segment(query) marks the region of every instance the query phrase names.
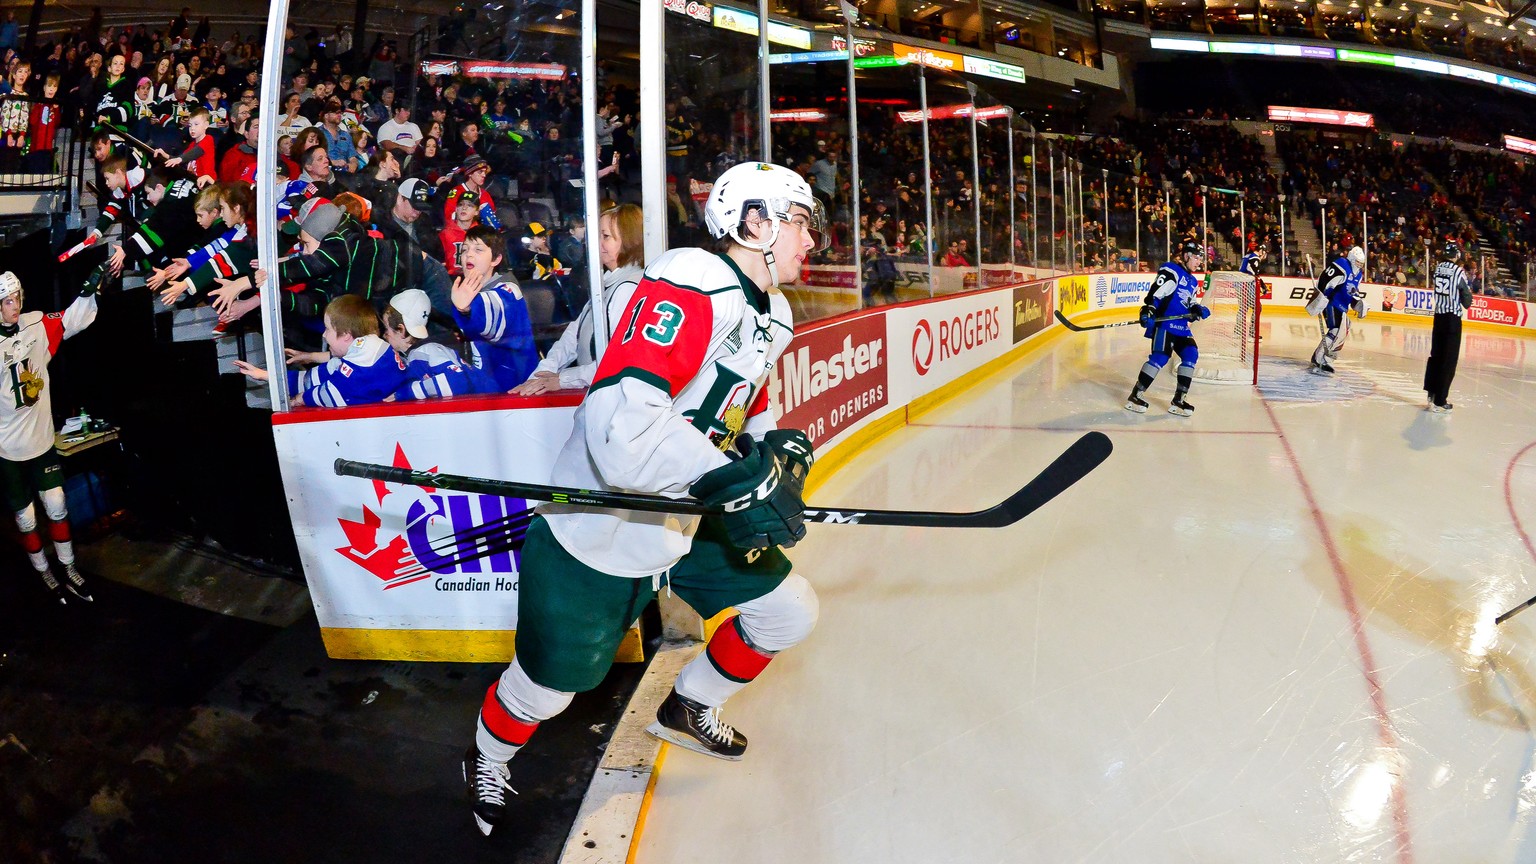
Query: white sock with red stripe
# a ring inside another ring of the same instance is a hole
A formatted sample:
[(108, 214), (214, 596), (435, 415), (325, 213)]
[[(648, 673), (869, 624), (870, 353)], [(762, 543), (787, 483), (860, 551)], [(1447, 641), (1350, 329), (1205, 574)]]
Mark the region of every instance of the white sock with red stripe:
[(53, 544), (58, 561), (62, 564), (72, 564), (75, 560), (72, 544), (70, 526), (66, 520), (59, 522), (50, 522), (48, 531), (49, 537)]
[(505, 763), (530, 739), (540, 722), (558, 714), (570, 704), (574, 694), (554, 690), (532, 682), (515, 657), (497, 683), (488, 689), (477, 722), (476, 745), (482, 755), (494, 761)]
[(710, 707), (718, 707), (760, 675), (775, 655), (757, 650), (747, 642), (740, 628), (740, 615), (730, 618), (720, 626), (710, 640), (704, 652), (681, 670), (674, 687), (678, 695)]
[(41, 573), (49, 569), (48, 561), (43, 550), (43, 541), (37, 530), (34, 507), (29, 504), (25, 509), (16, 512), (15, 517), (22, 545), (34, 569)]
[(53, 488), (44, 491), (41, 496), (43, 501), (45, 513), (49, 521), (48, 535), (54, 546), (57, 558), (61, 564), (72, 564), (75, 559), (72, 544), (71, 528), (68, 518), (65, 494), (63, 488)]
[(776, 654), (803, 641), (814, 628), (819, 614), (818, 599), (806, 579), (792, 573), (769, 593), (736, 607), (739, 614), (722, 624), (711, 639), (706, 651), (686, 666), (680, 673), (674, 688), (679, 695), (711, 707), (718, 707), (761, 673)]

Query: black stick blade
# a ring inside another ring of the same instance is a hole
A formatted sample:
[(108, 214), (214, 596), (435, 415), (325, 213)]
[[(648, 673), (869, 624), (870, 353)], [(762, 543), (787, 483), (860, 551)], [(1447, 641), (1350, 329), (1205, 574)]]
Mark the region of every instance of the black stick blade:
[(1536, 596), (1498, 616), (1495, 619), (1495, 625), (1500, 625), (1517, 614), (1530, 607), (1536, 604)]
[(806, 522), (897, 526), (998, 528), (1013, 524), (1046, 504), (1099, 466), (1112, 452), (1112, 442), (1102, 432), (1092, 431), (1084, 435), (1059, 456), (1028, 484), (1002, 502), (988, 509), (971, 512), (896, 511), (886, 510), (838, 510), (807, 508), (804, 515)]
[(1065, 327), (1075, 332), (1085, 332), (1088, 328), (1081, 327), (1073, 323), (1061, 313), (1059, 309), (1054, 312), (1057, 320)]

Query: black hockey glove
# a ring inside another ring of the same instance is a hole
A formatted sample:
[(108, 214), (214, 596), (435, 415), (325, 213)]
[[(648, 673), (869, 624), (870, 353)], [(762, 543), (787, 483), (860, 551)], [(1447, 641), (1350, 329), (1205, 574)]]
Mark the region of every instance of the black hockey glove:
[(1140, 324), (1145, 327), (1149, 327), (1153, 324), (1155, 316), (1155, 307), (1149, 304), (1145, 304), (1141, 307), (1138, 320)]
[(803, 495), (804, 486), (810, 470), (815, 460), (813, 447), (807, 436), (799, 429), (775, 429), (764, 434), (760, 446), (767, 448), (778, 461), (785, 474), (785, 482), (794, 484), (797, 495)]
[(690, 488), (691, 495), (706, 504), (723, 507), (724, 511), (719, 517), (729, 542), (735, 547), (745, 550), (768, 548), (779, 546), (790, 547), (805, 536), (804, 506), (795, 483), (787, 482), (778, 462), (768, 447), (756, 444), (746, 435), (737, 440), (740, 458), (704, 474)]
[(99, 265), (89, 274), (80, 290), (80, 296), (89, 296), (99, 292), (111, 275), (111, 268), (108, 263), (104, 262)]
[(1189, 310), (1187, 317), (1191, 322), (1208, 318), (1211, 314), (1209, 309), (1203, 305), (1196, 305)]

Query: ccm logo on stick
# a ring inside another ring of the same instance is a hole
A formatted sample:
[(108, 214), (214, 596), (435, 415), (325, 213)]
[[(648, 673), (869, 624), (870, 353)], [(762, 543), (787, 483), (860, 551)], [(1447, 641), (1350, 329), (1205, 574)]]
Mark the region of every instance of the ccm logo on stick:
[(947, 320), (939, 320), (936, 339), (933, 326), (925, 319), (919, 319), (914, 329), (912, 352), (914, 366), (919, 375), (926, 375), (935, 362), (935, 352), (939, 362), (986, 344), (998, 338), (1001, 332), (999, 308), (994, 307)]

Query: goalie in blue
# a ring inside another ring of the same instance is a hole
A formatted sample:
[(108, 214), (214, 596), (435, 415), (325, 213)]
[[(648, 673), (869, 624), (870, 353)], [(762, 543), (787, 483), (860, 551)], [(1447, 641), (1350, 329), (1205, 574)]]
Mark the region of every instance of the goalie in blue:
[(1166, 263), (1159, 269), (1141, 308), (1140, 319), (1152, 344), (1148, 360), (1143, 366), (1124, 407), (1136, 413), (1145, 413), (1149, 405), (1142, 395), (1175, 353), (1180, 357), (1175, 394), (1170, 404), (1169, 413), (1181, 416), (1191, 416), (1195, 408), (1184, 399), (1191, 385), (1198, 356), (1198, 348), (1189, 326), (1189, 322), (1209, 317), (1210, 311), (1200, 304), (1197, 294), (1199, 283), (1191, 271), (1200, 268), (1204, 260), (1204, 251), (1198, 242), (1186, 239), (1176, 249), (1173, 260)]
[(1360, 287), (1367, 256), (1361, 247), (1353, 246), (1346, 255), (1330, 263), (1318, 280), (1316, 292), (1306, 308), (1308, 313), (1321, 316), (1323, 335), (1312, 357), (1311, 372), (1323, 375), (1333, 375), (1335, 370), (1332, 364), (1350, 334), (1350, 327), (1347, 314), (1352, 308), (1359, 319), (1366, 316), (1365, 293)]

